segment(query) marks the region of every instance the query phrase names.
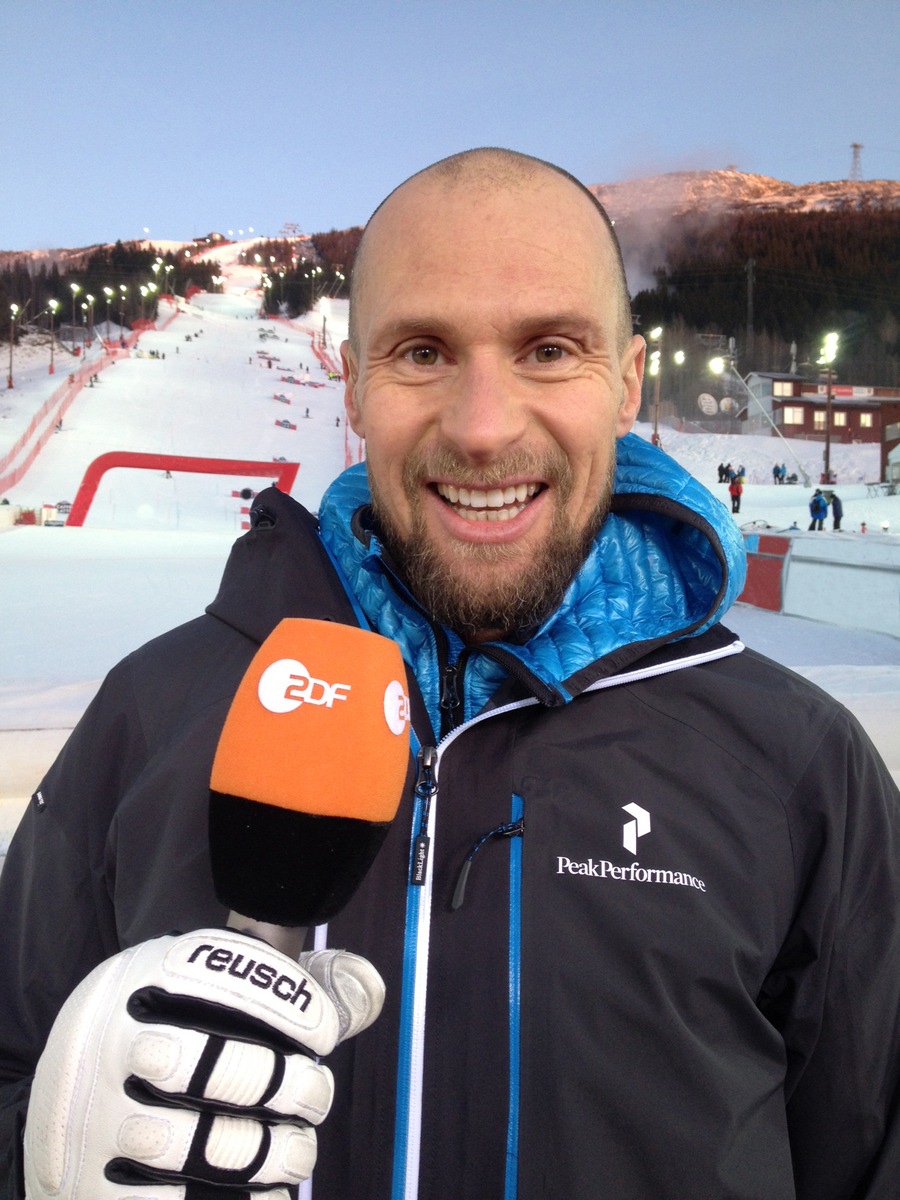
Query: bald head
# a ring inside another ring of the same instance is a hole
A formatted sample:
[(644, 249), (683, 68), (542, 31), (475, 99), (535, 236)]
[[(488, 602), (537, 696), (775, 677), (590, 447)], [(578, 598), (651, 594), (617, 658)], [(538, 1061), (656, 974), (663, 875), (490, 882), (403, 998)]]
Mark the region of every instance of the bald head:
[(371, 256), (370, 247), (383, 217), (403, 194), (411, 189), (429, 187), (434, 192), (433, 219), (437, 225), (440, 221), (439, 199), (442, 191), (448, 193), (468, 192), (475, 198), (504, 191), (526, 191), (549, 176), (560, 177), (571, 185), (576, 204), (579, 198), (596, 213), (598, 230), (597, 253), (608, 260), (611, 287), (615, 293), (618, 350), (623, 350), (631, 337), (632, 325), (628, 292), (621, 252), (608, 214), (593, 194), (576, 178), (561, 168), (537, 158), (513, 151), (497, 148), (480, 148), (455, 154), (419, 171), (394, 189), (373, 213), (357, 251), (350, 283), (349, 344), (355, 354), (359, 349), (359, 311), (364, 302)]

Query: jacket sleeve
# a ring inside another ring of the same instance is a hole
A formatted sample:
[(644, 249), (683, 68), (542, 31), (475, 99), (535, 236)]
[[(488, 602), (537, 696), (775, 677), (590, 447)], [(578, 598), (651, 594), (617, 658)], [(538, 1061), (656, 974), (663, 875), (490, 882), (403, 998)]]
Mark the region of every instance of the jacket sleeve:
[(787, 1053), (786, 1105), (798, 1200), (896, 1200), (900, 1189), (900, 795), (884, 763), (851, 713), (839, 709), (792, 799), (790, 811), (798, 899), (793, 924), (761, 998), (761, 1007), (781, 1030)]
[(24, 1196), (21, 1144), (31, 1080), (53, 1021), (70, 992), (94, 966), (119, 950), (109, 879), (105, 864), (106, 831), (117, 800), (143, 752), (139, 723), (127, 716), (130, 688), (127, 671), (120, 666), (111, 673), (36, 791), (14, 836), (0, 878), (0, 1199), (19, 1200)]

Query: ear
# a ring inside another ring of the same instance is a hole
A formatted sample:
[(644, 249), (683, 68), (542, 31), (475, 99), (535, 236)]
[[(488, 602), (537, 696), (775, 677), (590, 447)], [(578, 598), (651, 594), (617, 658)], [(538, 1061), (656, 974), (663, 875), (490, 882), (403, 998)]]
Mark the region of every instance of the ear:
[(630, 432), (637, 417), (641, 402), (641, 392), (646, 350), (646, 343), (640, 335), (634, 335), (620, 359), (620, 370), (623, 382), (623, 395), (617, 418), (616, 437), (621, 437)]
[(340, 349), (345, 387), (344, 398), (344, 403), (348, 421), (354, 432), (361, 437), (365, 437), (364, 426), (360, 406), (357, 399), (358, 367), (355, 355), (348, 340), (341, 343)]

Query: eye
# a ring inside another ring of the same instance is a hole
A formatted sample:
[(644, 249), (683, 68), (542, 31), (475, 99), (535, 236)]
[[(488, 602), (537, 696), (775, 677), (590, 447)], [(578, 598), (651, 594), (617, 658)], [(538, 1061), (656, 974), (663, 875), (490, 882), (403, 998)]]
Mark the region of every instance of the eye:
[(567, 352), (563, 347), (556, 343), (543, 343), (533, 348), (531, 353), (538, 364), (551, 364), (559, 361), (565, 356)]
[(428, 367), (436, 365), (440, 359), (439, 351), (434, 347), (429, 345), (418, 345), (410, 348), (404, 352), (404, 357), (414, 364), (419, 366)]

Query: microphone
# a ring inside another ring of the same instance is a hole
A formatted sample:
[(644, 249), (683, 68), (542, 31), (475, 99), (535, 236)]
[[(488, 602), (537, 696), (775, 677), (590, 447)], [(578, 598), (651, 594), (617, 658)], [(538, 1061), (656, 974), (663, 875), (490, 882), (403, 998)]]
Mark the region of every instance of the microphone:
[(301, 951), (307, 926), (327, 921), (344, 906), (372, 864), (398, 808), (408, 767), (410, 714), (405, 666), (396, 642), (370, 631), (329, 621), (285, 617), (261, 645), (239, 685), (218, 742), (210, 779), (209, 838), (214, 888), (220, 901), (231, 909), (228, 926), (258, 935), (295, 959)]

